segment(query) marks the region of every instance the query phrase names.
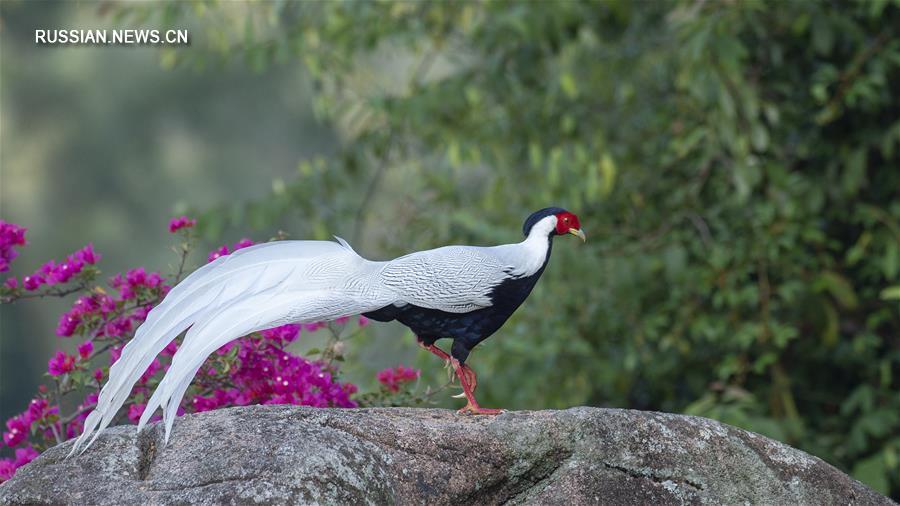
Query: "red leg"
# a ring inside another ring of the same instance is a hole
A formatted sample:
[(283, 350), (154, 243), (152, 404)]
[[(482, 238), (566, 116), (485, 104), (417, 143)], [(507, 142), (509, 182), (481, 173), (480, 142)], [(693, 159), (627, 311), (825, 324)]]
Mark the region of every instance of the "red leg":
[(469, 367), (455, 359), (451, 358), (451, 362), (454, 367), (463, 389), (468, 404), (457, 412), (461, 414), (493, 415), (502, 414), (503, 410), (499, 409), (481, 408), (478, 404), (474, 396), (474, 386), (477, 385), (477, 378), (473, 370)]
[(434, 344), (427, 345), (421, 341), (417, 341), (420, 346), (447, 362), (452, 363), (456, 373), (464, 390), (464, 394), (467, 399), (467, 405), (458, 411), (460, 413), (483, 414), (495, 415), (503, 411), (499, 409), (495, 409), (481, 408), (478, 404), (474, 397), (474, 393), (477, 387), (477, 375), (471, 367), (465, 364), (460, 363)]
[(477, 388), (477, 375), (471, 367), (466, 364), (461, 364), (461, 368), (466, 376), (466, 380), (473, 394)]
[(450, 355), (445, 352), (433, 344), (427, 345), (423, 342), (417, 340), (419, 346), (429, 351), (445, 361), (450, 361), (451, 359)]

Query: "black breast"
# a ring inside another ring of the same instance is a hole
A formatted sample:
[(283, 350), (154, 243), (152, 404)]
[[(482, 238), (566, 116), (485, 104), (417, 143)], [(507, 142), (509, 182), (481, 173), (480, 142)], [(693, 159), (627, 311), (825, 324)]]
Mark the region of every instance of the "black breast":
[(544, 270), (550, 257), (550, 248), (548, 247), (547, 255), (540, 269), (530, 276), (518, 277), (511, 277), (494, 288), (490, 295), (492, 306), (465, 313), (454, 313), (433, 309), (424, 308), (410, 304), (400, 307), (391, 305), (363, 315), (378, 321), (390, 321), (395, 319), (410, 328), (420, 340), (427, 344), (433, 344), (437, 339), (449, 338), (454, 340), (451, 353), (458, 360), (464, 362), (472, 348), (498, 330), (524, 301), (531, 292)]

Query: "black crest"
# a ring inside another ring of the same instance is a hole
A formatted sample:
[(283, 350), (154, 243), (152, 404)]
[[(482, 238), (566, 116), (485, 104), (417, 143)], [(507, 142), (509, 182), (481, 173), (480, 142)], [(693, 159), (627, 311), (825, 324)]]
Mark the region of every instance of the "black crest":
[(528, 236), (531, 229), (538, 221), (548, 216), (567, 211), (565, 209), (557, 207), (548, 207), (535, 212), (528, 217), (524, 223), (523, 228), (523, 232), (526, 237)]

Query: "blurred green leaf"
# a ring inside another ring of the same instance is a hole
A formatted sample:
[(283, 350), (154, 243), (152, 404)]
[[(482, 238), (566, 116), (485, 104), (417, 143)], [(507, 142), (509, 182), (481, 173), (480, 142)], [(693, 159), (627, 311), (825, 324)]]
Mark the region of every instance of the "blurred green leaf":
[(894, 286), (883, 289), (880, 294), (880, 297), (885, 300), (900, 300), (900, 286)]
[(817, 289), (830, 293), (844, 309), (855, 309), (859, 304), (858, 298), (853, 287), (848, 279), (838, 273), (827, 271), (820, 274), (816, 283)]

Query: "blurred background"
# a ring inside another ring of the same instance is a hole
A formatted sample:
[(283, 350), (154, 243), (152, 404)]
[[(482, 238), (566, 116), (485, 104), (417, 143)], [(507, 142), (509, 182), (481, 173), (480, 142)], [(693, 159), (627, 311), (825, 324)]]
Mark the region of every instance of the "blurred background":
[[(3, 1), (0, 25), (0, 218), (28, 227), (29, 244), (11, 270), (21, 276), (90, 242), (104, 255), (99, 266), (107, 276), (138, 265), (169, 273), (177, 260), (166, 225), (175, 214), (197, 216), (204, 243), (191, 264), (203, 264), (207, 250), (244, 237), (264, 241), (282, 230), (294, 238), (346, 237), (367, 258), (382, 259), (450, 243), (495, 244), (520, 240), (522, 220), (535, 209), (557, 204), (579, 214), (589, 242), (558, 241), (553, 260), (532, 296), (501, 330), (472, 353), (482, 404), (522, 410), (586, 405), (658, 410), (710, 417), (773, 437), (816, 455), (896, 499), (900, 492), (900, 1), (758, 2), (754, 1), (590, 2), (294, 2), (61, 3)], [(28, 300), (0, 307), (0, 419), (21, 411), (38, 386), (53, 348), (72, 346), (53, 335), (58, 317), (72, 300)], [(422, 368), (425, 380), (439, 386), (446, 374), (401, 325), (377, 325), (353, 342), (342, 370), (364, 389), (374, 386), (374, 371), (402, 362)], [(188, 28), (190, 46), (35, 46), (35, 28)]]

